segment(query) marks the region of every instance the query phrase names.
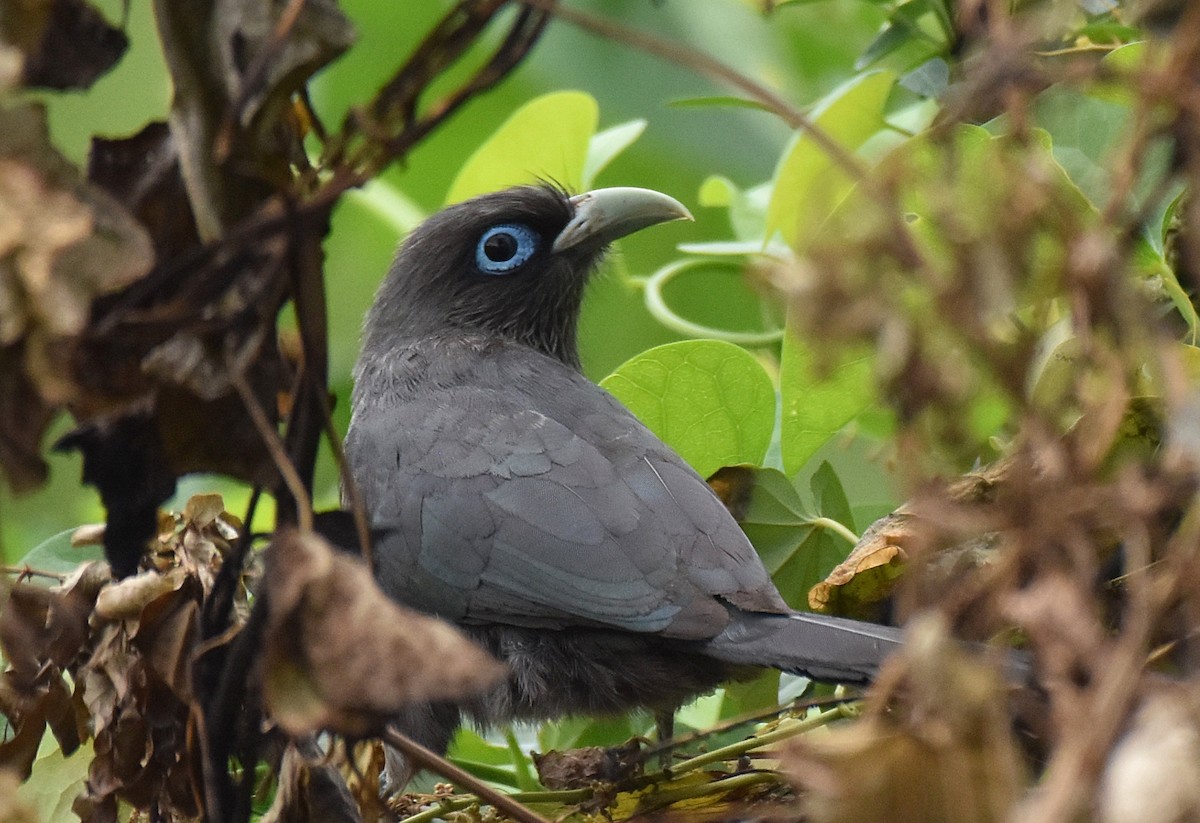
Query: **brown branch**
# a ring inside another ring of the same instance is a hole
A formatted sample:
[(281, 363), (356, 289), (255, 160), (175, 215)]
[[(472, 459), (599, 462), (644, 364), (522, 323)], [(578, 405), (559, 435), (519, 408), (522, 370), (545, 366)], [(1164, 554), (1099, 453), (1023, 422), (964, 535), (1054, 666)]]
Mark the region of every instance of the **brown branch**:
[(902, 209), (893, 192), (870, 175), (869, 170), (854, 153), (849, 151), (831, 137), (810, 118), (763, 85), (710, 56), (698, 51), (596, 16), (562, 6), (555, 0), (522, 0), (525, 5), (536, 7), (586, 31), (642, 51), (693, 71), (712, 80), (742, 90), (780, 116), (793, 128), (805, 131), (821, 150), (870, 196), (885, 206), (891, 230), (891, 249), (899, 261), (908, 268), (925, 269), (928, 264), (915, 241)]
[(515, 820), (525, 823), (550, 823), (546, 819), (506, 795), (494, 789), (464, 770), (408, 737), (389, 727), (385, 729), (381, 739), (388, 744), (399, 750), (415, 764), (439, 775), (469, 791)]
[(236, 137), (236, 129), (245, 108), (254, 94), (260, 90), (260, 86), (275, 59), (282, 51), (289, 35), (299, 19), (307, 0), (290, 0), (279, 17), (267, 40), (243, 75), (237, 96), (226, 110), (214, 137), (213, 148), (214, 159), (217, 164), (222, 164), (228, 160), (233, 142)]
[(742, 91), (784, 120), (791, 128), (807, 132), (818, 146), (854, 180), (863, 182), (867, 177), (867, 170), (860, 160), (834, 140), (805, 114), (768, 87), (711, 56), (700, 51), (594, 15), (561, 5), (555, 0), (522, 0), (526, 5), (539, 8), (585, 31), (638, 50), (687, 69), (716, 82)]
[(358, 111), (349, 118), (337, 145), (344, 147), (360, 132), (368, 135), (368, 142), (347, 164), (364, 182), (393, 160), (404, 154), (475, 96), (495, 86), (527, 57), (549, 20), (547, 13), (525, 7), (517, 16), (504, 40), (486, 64), (454, 92), (429, 106), (425, 115), (418, 118), (417, 110), (421, 94), (441, 72), (458, 60), (500, 8), (495, 0), (462, 3), (448, 14), (368, 107), (369, 115)]

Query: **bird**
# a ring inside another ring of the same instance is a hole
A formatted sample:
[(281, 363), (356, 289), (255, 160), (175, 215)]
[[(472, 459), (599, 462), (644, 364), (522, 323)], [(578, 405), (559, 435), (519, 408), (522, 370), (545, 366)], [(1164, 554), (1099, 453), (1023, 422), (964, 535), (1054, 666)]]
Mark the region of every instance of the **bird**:
[(344, 452), (372, 527), (375, 576), (390, 597), (451, 622), (508, 666), (508, 678), (475, 700), (414, 705), (395, 721), (399, 731), (442, 754), (466, 714), (479, 725), (645, 709), (663, 715), (721, 684), (771, 667), (825, 681), (862, 684), (903, 641), (900, 629), (790, 609), (733, 516), (700, 475), (614, 398), (582, 373), (576, 332), (585, 286), (615, 240), (644, 228), (692, 216), (675, 198), (646, 188), (616, 187), (572, 195), (552, 184), (513, 187), (454, 204), (426, 219), (403, 242), (365, 318)]

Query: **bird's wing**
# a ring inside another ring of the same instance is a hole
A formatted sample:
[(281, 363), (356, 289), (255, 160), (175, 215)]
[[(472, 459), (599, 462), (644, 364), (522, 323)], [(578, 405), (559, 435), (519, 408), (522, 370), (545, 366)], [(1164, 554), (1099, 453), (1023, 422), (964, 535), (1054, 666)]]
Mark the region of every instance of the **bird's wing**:
[(557, 361), (515, 344), (474, 345), (443, 340), (364, 367), (358, 381), (389, 386), (387, 391), (359, 392), (346, 449), (374, 525), (391, 531), (375, 546), (381, 581), (400, 598), (454, 619), (542, 626), (595, 625), (688, 638), (712, 637), (729, 621), (722, 601), (750, 610), (786, 611), (749, 541), (704, 481), (606, 392)]

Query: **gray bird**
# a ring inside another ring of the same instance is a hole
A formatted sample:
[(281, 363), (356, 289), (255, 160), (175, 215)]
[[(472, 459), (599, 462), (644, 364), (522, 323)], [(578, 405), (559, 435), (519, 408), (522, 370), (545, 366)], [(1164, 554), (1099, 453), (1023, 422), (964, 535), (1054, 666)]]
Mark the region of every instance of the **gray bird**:
[(465, 710), (477, 723), (620, 712), (634, 707), (666, 712), (726, 681), (768, 666), (828, 681), (863, 683), (900, 640), (896, 629), (789, 610), (736, 521), (700, 476), (608, 393), (581, 375), (575, 332), (585, 285), (613, 240), (653, 224), (691, 217), (680, 202), (646, 189), (609, 188), (571, 197), (549, 185), (509, 189), (454, 205), (429, 218), (404, 242), (367, 316), (345, 451), (372, 525), (381, 534), (373, 548), (378, 579), (387, 593), (404, 603), (454, 622), (511, 668), (507, 682), (471, 703), (418, 705), (399, 720), (400, 730), (443, 753)]

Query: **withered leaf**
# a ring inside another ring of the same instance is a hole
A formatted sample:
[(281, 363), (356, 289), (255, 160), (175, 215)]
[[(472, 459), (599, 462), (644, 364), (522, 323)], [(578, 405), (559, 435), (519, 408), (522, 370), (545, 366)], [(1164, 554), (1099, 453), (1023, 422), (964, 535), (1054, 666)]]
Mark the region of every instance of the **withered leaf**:
[(741, 521), (745, 519), (756, 481), (755, 467), (739, 465), (722, 467), (707, 478), (706, 482), (717, 495), (736, 520)]
[[(23, 335), (73, 336), (84, 327), (92, 298), (124, 287), (148, 271), (154, 259), (149, 238), (137, 222), (105, 192), (82, 183), (76, 170), (50, 145), (44, 108), (28, 104), (0, 109), (0, 251), (0, 308), (0, 343), (12, 343)], [(28, 353), (31, 374), (47, 397), (65, 399), (64, 391), (50, 392), (62, 378), (42, 373), (34, 367), (47, 357), (44, 351), (33, 350)]]
[(310, 742), (307, 752), (302, 754), (294, 743), (289, 743), (284, 752), (277, 778), (278, 787), (272, 806), (261, 819), (261, 823), (308, 823), (312, 821), (327, 821), (331, 823), (360, 823), (363, 819), (345, 781), (331, 763), (321, 761), (320, 754)]
[(864, 718), (820, 736), (805, 736), (789, 741), (781, 755), (781, 767), (803, 792), (801, 802), (805, 820), (815, 823), (963, 823), (1006, 820), (1028, 782), (1010, 728), (1001, 681), (991, 669), (967, 658), (936, 618), (914, 620), (904, 652), (892, 661), (894, 681), (907, 684), (901, 696), (875, 695)]
[(164, 122), (151, 122), (135, 135), (120, 139), (93, 138), (88, 156), (87, 179), (118, 199), (148, 231), (157, 259), (164, 260), (200, 244), (179, 165), (179, 158), (169, 127)]
[(19, 29), (15, 38), (23, 47), (25, 54), (22, 83), (27, 86), (63, 90), (88, 88), (98, 78), (114, 66), (128, 48), (128, 39), (123, 31), (109, 24), (100, 12), (82, 0), (41, 0), (40, 2), (11, 4), (18, 9), (24, 8), (25, 12), (15, 21)]
[(41, 456), (41, 439), (54, 414), (54, 409), (45, 403), (22, 366), (24, 355), (23, 344), (0, 346), (0, 466), (16, 494), (29, 491), (41, 485), (48, 477), (48, 465)]
[(901, 510), (883, 517), (869, 527), (846, 559), (832, 570), (826, 578), (808, 592), (808, 604), (813, 611), (860, 618), (872, 617), (878, 605), (890, 596), (896, 581), (903, 572), (906, 554), (902, 547), (909, 533), (911, 516)]
[(191, 587), (183, 587), (158, 598), (146, 606), (133, 637), (134, 645), (141, 652), (147, 666), (182, 702), (191, 698), (191, 657), (199, 630), (199, 606), (195, 595), (184, 590)]
[(181, 569), (172, 569), (165, 573), (149, 570), (110, 584), (100, 591), (95, 608), (97, 616), (110, 620), (134, 619), (140, 617), (144, 609), (151, 603), (165, 594), (179, 590), (186, 580), (186, 573)]
[(0, 396), (0, 467), (17, 490), (28, 490), (45, 479), (45, 467), (36, 450), (56, 406), (81, 397), (70, 367), (72, 342), (85, 326), (93, 298), (124, 287), (144, 274), (152, 264), (152, 251), (146, 232), (107, 194), (81, 182), (75, 168), (50, 145), (44, 109), (33, 104), (0, 108)]
[(18, 720), (10, 719), (16, 731), (11, 737), (0, 742), (0, 769), (17, 773), (22, 781), (28, 779), (46, 728), (46, 708), (43, 702), (39, 700), (31, 704)]
[(334, 550), (317, 535), (286, 531), (277, 533), (265, 557), (269, 615), (265, 632), (264, 693), (270, 712), (284, 729), (297, 736), (325, 729), (353, 737), (367, 736), (381, 728), (408, 702), (432, 699), (453, 700), (477, 693), (502, 678), (506, 669), (448, 624), (402, 607), (384, 595), (362, 561)]
[[(354, 43), (355, 30), (334, 0), (308, 0), (304, 5), (281, 43), (275, 42), (281, 18), (287, 5), (283, 2), (251, 3), (233, 0), (219, 4), (215, 20), (214, 38), (231, 95), (240, 93), (244, 100), (241, 112), (242, 125), (248, 125), (263, 113), (273, 122), (293, 93), (319, 69), (337, 57)], [(267, 48), (275, 48), (272, 59), (264, 64), (264, 71), (258, 76), (248, 76), (246, 72), (253, 57), (257, 57)]]
[(61, 670), (76, 658), (85, 646), (88, 636), (88, 621), (96, 587), (78, 583), (88, 575), (86, 568), (73, 578), (75, 585), (49, 590), (32, 584), (20, 583), (13, 586), (0, 614), (0, 644), (18, 688), (32, 688), (33, 684), (52, 674), (51, 669)]
[(639, 741), (635, 739), (615, 747), (586, 747), (565, 751), (550, 751), (543, 754), (533, 753), (532, 757), (542, 785), (551, 790), (587, 788), (599, 782), (615, 783), (635, 775), (640, 770), (641, 762)]

